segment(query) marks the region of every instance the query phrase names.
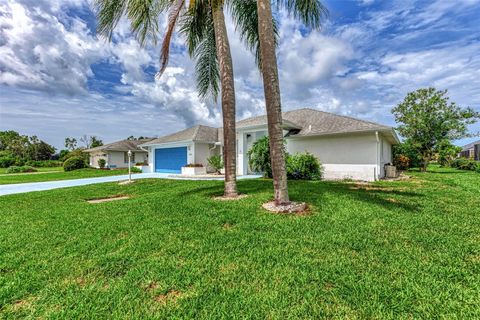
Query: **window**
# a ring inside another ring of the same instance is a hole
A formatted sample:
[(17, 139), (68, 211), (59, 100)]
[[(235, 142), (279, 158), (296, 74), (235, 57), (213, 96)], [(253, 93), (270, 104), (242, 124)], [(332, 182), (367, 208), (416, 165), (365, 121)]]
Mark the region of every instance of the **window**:
[[(124, 152), (124, 163), (128, 163), (128, 152)], [(135, 163), (135, 154), (133, 151), (131, 157), (131, 162), (134, 163)]]

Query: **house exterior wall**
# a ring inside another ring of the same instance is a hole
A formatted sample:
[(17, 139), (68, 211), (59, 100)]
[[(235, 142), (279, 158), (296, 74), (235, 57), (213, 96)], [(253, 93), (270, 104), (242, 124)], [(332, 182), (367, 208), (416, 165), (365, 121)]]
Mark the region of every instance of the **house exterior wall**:
[[(108, 151), (104, 152), (90, 153), (90, 166), (97, 168), (99, 168), (98, 164), (98, 160), (102, 158), (106, 160), (106, 168), (128, 168), (128, 161), (126, 164), (124, 161), (124, 152), (120, 151)], [(132, 159), (132, 167), (138, 162), (144, 162), (148, 160), (148, 152), (135, 152), (135, 160)]]
[(392, 146), (385, 138), (381, 137), (380, 138), (381, 147), (380, 156), (380, 176), (377, 178), (381, 178), (385, 177), (385, 165), (393, 162), (392, 157)]
[(212, 155), (218, 153), (217, 149), (214, 144), (204, 143), (195, 142), (194, 163), (197, 164), (202, 164), (207, 170), (207, 172), (211, 172), (214, 171), (210, 168), (209, 168), (207, 159)]
[(107, 162), (108, 161), (107, 156), (107, 154), (103, 152), (93, 152), (95, 153), (90, 153), (89, 162), (90, 167), (99, 168), (98, 161), (98, 160), (103, 159)]
[(292, 138), (287, 138), (287, 151), (292, 154), (297, 153), (309, 152), (317, 157), (322, 164), (324, 171), (323, 177), (326, 179), (349, 179), (371, 181), (383, 177), (383, 164), (391, 161), (391, 145), (387, 141), (380, 137), (378, 141), (375, 133), (371, 133), (330, 136), (304, 137)]

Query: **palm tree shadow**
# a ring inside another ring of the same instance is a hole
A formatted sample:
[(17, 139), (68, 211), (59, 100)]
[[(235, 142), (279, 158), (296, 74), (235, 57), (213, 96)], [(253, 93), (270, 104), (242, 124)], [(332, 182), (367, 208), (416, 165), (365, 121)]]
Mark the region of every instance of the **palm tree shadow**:
[[(411, 191), (407, 190), (403, 187), (393, 185), (385, 186), (374, 184), (359, 184), (346, 182), (330, 181), (289, 181), (289, 190), (290, 196), (293, 201), (305, 202), (313, 205), (320, 209), (325, 203), (327, 194), (332, 194), (336, 197), (348, 197), (354, 200), (381, 206), (388, 210), (395, 210), (400, 208), (413, 213), (419, 212), (423, 209), (418, 199), (424, 195)], [(254, 180), (242, 180), (238, 181), (238, 188), (241, 193), (249, 195), (267, 194), (274, 193), (271, 179), (256, 179)], [(223, 184), (215, 184), (217, 185), (200, 186), (196, 188), (185, 191), (179, 194), (180, 197), (196, 194), (211, 198), (223, 194)]]

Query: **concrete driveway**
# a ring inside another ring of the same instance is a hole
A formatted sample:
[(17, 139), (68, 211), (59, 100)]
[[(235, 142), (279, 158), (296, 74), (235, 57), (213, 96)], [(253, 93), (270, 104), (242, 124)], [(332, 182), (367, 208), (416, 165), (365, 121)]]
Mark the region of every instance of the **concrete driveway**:
[[(82, 186), (85, 185), (101, 183), (114, 182), (128, 180), (128, 175), (121, 175), (117, 176), (113, 176), (89, 178), (67, 180), (63, 180), (43, 182), (12, 184), (0, 185), (0, 196), (5, 195), (23, 193), (37, 191), (42, 191), (68, 187)], [(165, 173), (142, 173), (138, 174), (132, 174), (132, 179), (145, 179), (152, 178), (186, 180), (223, 180), (223, 177), (195, 178), (196, 177), (187, 178)], [(259, 175), (247, 175), (243, 176), (238, 176), (237, 179), (246, 179), (259, 178)]]

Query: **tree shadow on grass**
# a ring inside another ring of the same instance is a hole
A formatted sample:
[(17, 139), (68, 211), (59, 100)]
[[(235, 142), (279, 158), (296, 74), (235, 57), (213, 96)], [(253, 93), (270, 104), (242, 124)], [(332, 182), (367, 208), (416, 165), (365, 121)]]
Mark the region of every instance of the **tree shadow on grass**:
[[(425, 195), (407, 190), (405, 186), (399, 186), (391, 185), (385, 186), (374, 184), (361, 184), (331, 181), (289, 181), (289, 192), (292, 200), (308, 203), (320, 208), (327, 201), (324, 196), (328, 194), (340, 197), (349, 197), (354, 200), (381, 206), (388, 210), (395, 210), (400, 208), (413, 213), (422, 211), (422, 206), (417, 200)], [(238, 188), (241, 193), (249, 195), (273, 193), (272, 181), (265, 179), (257, 180), (248, 180), (238, 181)], [(180, 197), (188, 196), (192, 194), (200, 194), (204, 196), (212, 198), (223, 194), (223, 184), (211, 186), (201, 186), (179, 194)]]

